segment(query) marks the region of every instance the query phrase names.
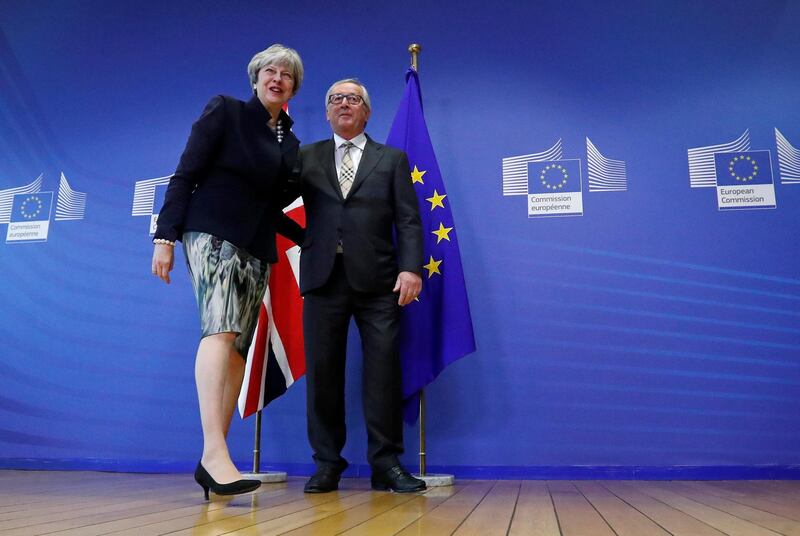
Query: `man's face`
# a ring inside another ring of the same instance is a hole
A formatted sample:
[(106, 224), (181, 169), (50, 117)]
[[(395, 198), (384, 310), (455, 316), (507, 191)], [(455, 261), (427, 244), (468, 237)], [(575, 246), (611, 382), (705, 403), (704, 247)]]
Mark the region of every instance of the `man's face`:
[[(328, 103), (326, 107), (326, 118), (330, 122), (333, 132), (345, 139), (351, 139), (364, 131), (365, 126), (370, 115), (370, 111), (366, 106), (363, 101), (358, 104), (350, 104), (346, 97), (338, 104), (334, 104)], [(330, 94), (355, 95), (363, 97), (363, 93), (362, 89), (359, 85), (351, 83), (344, 83), (335, 85)]]

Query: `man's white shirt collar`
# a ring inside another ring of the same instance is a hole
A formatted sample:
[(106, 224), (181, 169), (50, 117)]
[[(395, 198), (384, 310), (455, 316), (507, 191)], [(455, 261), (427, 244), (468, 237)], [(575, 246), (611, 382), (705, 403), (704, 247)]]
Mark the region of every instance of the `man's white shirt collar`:
[(365, 135), (364, 131), (350, 140), (346, 140), (337, 134), (334, 133), (333, 137), (334, 139), (336, 149), (339, 149), (343, 143), (349, 141), (354, 144), (354, 146), (363, 151), (365, 148), (367, 140), (366, 134)]

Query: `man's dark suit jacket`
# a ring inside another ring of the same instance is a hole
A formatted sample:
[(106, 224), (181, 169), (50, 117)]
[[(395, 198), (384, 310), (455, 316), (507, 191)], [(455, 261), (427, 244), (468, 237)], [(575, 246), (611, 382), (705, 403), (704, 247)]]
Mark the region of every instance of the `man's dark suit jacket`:
[[(174, 241), (180, 239), (184, 231), (202, 231), (226, 240), (264, 261), (276, 262), (275, 235), (276, 229), (299, 242), (302, 236), (291, 232), (297, 227), (283, 219), (281, 208), (293, 199), (287, 188), (287, 180), (297, 164), (299, 142), (290, 130), (293, 121), (283, 111), (280, 116), (285, 136), (281, 145), (268, 125), (270, 115), (256, 96), (245, 102), (222, 95), (212, 98), (194, 125), (176, 171), (169, 183), (164, 204), (158, 217), (155, 237)], [(288, 224), (288, 233), (282, 228), (284, 224)]]
[(379, 293), (392, 292), (399, 271), (421, 272), (423, 251), (421, 226), (416, 195), (411, 180), (407, 156), (400, 150), (376, 143), (368, 137), (352, 187), (346, 199), (342, 197), (335, 168), (333, 138), (301, 147), (300, 156), (302, 167), (302, 192), (307, 218), (305, 237), (302, 244), (300, 287), (303, 294), (322, 287), (328, 279), (334, 264), (338, 242), (342, 243), (344, 269), (350, 286), (356, 291)]

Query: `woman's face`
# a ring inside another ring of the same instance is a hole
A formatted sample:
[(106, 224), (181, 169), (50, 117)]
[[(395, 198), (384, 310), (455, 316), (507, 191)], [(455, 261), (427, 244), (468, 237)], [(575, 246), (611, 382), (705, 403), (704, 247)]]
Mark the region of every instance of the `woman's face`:
[(256, 85), (256, 93), (261, 102), (268, 108), (275, 107), (281, 107), (291, 98), (294, 86), (294, 77), (291, 70), (285, 66), (275, 65), (270, 64), (263, 67), (259, 70)]

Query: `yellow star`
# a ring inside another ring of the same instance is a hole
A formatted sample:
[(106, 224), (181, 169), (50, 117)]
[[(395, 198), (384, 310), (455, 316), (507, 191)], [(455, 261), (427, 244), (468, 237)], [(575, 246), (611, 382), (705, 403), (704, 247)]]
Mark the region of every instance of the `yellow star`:
[(440, 221), (440, 225), (438, 230), (432, 231), (432, 235), (433, 234), (437, 236), (437, 245), (443, 239), (450, 241), (448, 233), (454, 228), (450, 227), (444, 227)]
[(412, 184), (417, 183), (424, 184), (424, 181), (422, 179), (423, 175), (428, 172), (425, 170), (422, 171), (418, 170), (417, 166), (415, 164), (414, 169), (411, 173), (412, 180)]
[(443, 262), (442, 260), (436, 261), (434, 259), (431, 255), (430, 258), (429, 263), (423, 266), (425, 268), (428, 270), (428, 279), (435, 273), (441, 275), (441, 273), (439, 269), (439, 265)]
[(439, 195), (435, 189), (434, 192), (433, 197), (427, 198), (425, 199), (431, 203), (431, 211), (433, 211), (435, 207), (439, 207), (444, 208), (442, 201), (447, 195), (445, 194)]

